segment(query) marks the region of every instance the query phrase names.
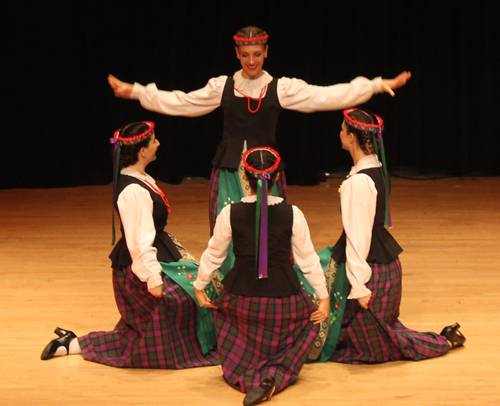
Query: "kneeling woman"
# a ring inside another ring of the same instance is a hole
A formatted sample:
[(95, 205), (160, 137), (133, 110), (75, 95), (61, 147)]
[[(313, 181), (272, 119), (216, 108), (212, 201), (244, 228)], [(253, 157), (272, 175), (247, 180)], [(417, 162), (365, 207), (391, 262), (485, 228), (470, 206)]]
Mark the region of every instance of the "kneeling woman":
[(418, 360), (443, 355), (453, 348), (464, 345), (465, 338), (460, 332), (458, 323), (445, 328), (440, 334), (429, 332), (418, 332), (407, 328), (398, 320), (401, 297), (402, 272), (399, 257), (402, 249), (383, 225), (390, 225), (389, 201), (389, 177), (376, 152), (384, 162), (382, 138), (383, 122), (381, 118), (360, 109), (346, 109), (340, 137), (343, 148), (350, 152), (354, 165), (340, 189), (342, 218), (344, 232), (337, 243), (332, 258), (339, 263), (345, 263), (350, 290), (344, 314), (339, 342), (330, 359), (336, 362), (357, 364), (362, 363), (375, 363), (407, 359)]
[[(241, 202), (225, 207), (218, 216), (212, 237), (206, 250), (201, 257), (198, 277), (195, 283), (195, 293), (200, 305), (217, 309), (214, 314), (219, 353), (224, 377), (229, 384), (247, 394), (243, 405), (253, 405), (270, 398), (274, 391), (281, 391), (296, 380), (318, 331), (318, 325), (328, 317), (329, 298), (321, 265), (311, 241), (307, 223), (301, 211), (296, 207), (285, 203), (282, 198), (268, 195), (279, 175), (276, 171), (280, 160), (276, 151), (265, 147), (250, 149), (243, 157), (243, 161), (252, 192), (251, 196), (242, 198)], [(225, 259), (232, 240), (236, 263), (222, 281), (224, 287), (219, 297), (211, 303), (204, 291), (216, 271)], [(320, 300), (319, 309), (302, 288), (291, 263), (291, 250), (306, 278)]]
[[(165, 274), (176, 275), (188, 272), (196, 275), (197, 266), (184, 248), (177, 243), (164, 230), (170, 210), (168, 202), (161, 190), (145, 171), (147, 165), (155, 159), (159, 141), (155, 138), (154, 124), (150, 122), (136, 122), (128, 125), (115, 133), (114, 140), (121, 170), (116, 182), (114, 196), (115, 207), (120, 216), (122, 236), (111, 253), (115, 297), (121, 318), (114, 330), (109, 332), (93, 332), (77, 338), (73, 332), (57, 328), (54, 332), (61, 337), (51, 341), (42, 352), (41, 359), (46, 360), (55, 356), (81, 353), (84, 359), (116, 367), (155, 368), (168, 368), (177, 369), (218, 364), (218, 358), (210, 343), (204, 340), (203, 329), (198, 324), (198, 314), (193, 288), (184, 290), (179, 283)], [(170, 272), (173, 268), (178, 272)]]

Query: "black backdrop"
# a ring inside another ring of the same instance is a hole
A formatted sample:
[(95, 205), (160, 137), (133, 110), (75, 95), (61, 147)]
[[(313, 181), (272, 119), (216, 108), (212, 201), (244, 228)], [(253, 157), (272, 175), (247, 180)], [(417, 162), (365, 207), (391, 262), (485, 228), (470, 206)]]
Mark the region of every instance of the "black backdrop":
[[(442, 1), (403, 0), (397, 1), (188, 1), (71, 1), (12, 2), (9, 13), (4, 13), (2, 65), (3, 104), (1, 134), (3, 149), (0, 188), (37, 187), (60, 187), (109, 183), (111, 179), (111, 150), (108, 141), (113, 132), (127, 122), (152, 119), (157, 125), (157, 134), (161, 142), (157, 161), (147, 170), (157, 179), (177, 184), (186, 176), (209, 176), (211, 159), (222, 132), (222, 114), (219, 110), (200, 118), (170, 117), (143, 110), (137, 101), (116, 99), (106, 81), (109, 72), (125, 81), (143, 83), (156, 82), (160, 89), (190, 91), (204, 86), (209, 78), (239, 70), (232, 38), (238, 28), (248, 25), (258, 25), (270, 33), (270, 48), (265, 67), (274, 77), (298, 77), (318, 86), (346, 82), (360, 75), (368, 77), (394, 77), (405, 69), (412, 72), (412, 80), (393, 97), (378, 94), (364, 106), (384, 117), (386, 124), (385, 139), (389, 170), (394, 174), (412, 171), (420, 175), (441, 173), (452, 176), (500, 174), (499, 145), (499, 34), (496, 0)], [(340, 147), (338, 136), (342, 117), (341, 112), (303, 113), (284, 111), (280, 118), (278, 141), (286, 163), (289, 184), (317, 185), (320, 171), (348, 170), (351, 158)]]

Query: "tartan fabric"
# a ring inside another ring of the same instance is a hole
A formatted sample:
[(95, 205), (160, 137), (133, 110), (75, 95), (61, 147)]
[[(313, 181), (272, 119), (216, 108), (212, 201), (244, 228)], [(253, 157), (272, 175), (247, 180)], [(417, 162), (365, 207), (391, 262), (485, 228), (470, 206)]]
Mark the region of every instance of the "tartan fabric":
[(431, 332), (418, 332), (407, 328), (398, 320), (402, 291), (402, 275), (400, 262), (398, 258), (387, 264), (370, 264), (373, 274), (366, 286), (373, 292), (368, 310), (362, 309), (356, 299), (348, 300), (343, 319), (340, 340), (330, 360), (336, 362), (355, 364), (370, 363), (376, 363), (400, 360), (418, 360), (436, 357), (446, 354), (450, 348), (445, 337)]
[(167, 294), (161, 299), (153, 297), (147, 290), (146, 284), (140, 281), (128, 266), (127, 268), (120, 270), (113, 269), (113, 283), (116, 301), (121, 318), (114, 330), (109, 332), (93, 332), (78, 338), (84, 359), (116, 367), (151, 368), (163, 368), (178, 369), (219, 364), (215, 350), (203, 356), (196, 337), (197, 306), (186, 292), (166, 275), (163, 276), (164, 288)]
[(220, 308), (213, 314), (218, 338), (218, 348), (224, 377), (229, 384), (243, 392), (260, 385), (261, 381), (269, 375), (276, 379), (276, 392), (280, 391), (295, 382), (318, 332), (318, 327), (309, 320), (311, 313), (317, 309), (305, 291), (291, 297), (275, 298), (234, 295), (222, 290), (221, 296), (213, 302)]

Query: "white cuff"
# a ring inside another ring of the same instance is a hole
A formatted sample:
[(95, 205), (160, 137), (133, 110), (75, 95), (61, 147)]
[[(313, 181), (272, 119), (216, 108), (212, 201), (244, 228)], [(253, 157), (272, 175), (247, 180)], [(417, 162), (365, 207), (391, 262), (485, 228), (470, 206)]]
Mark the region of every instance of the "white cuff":
[(163, 284), (162, 276), (161, 273), (159, 274), (150, 276), (147, 280), (147, 285), (148, 289), (150, 289), (158, 286)]
[(136, 82), (135, 82), (133, 86), (132, 92), (130, 98), (135, 100), (139, 100), (142, 95), (145, 91), (145, 87), (142, 85)]
[(356, 299), (364, 297), (370, 295), (372, 292), (364, 285), (360, 285), (352, 288), (350, 293), (347, 299)]
[(201, 281), (197, 279), (196, 279), (194, 283), (193, 284), (194, 287), (199, 290), (204, 290), (208, 284), (209, 283), (205, 284)]
[(382, 77), (377, 77), (372, 80), (374, 94), (383, 93), (382, 84)]
[(326, 298), (330, 296), (329, 295), (326, 286), (325, 286), (315, 289), (315, 296), (319, 299), (321, 300)]

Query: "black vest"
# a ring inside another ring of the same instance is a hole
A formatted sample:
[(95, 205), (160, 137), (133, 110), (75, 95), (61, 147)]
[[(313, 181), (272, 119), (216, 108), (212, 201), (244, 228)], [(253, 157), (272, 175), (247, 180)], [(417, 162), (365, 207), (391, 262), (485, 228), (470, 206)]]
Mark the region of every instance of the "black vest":
[[(259, 110), (255, 113), (251, 113), (248, 108), (248, 99), (244, 97), (237, 97), (234, 93), (234, 80), (231, 75), (226, 82), (221, 101), (221, 105), (224, 115), (224, 131), (223, 136), (212, 162), (214, 167), (225, 168), (239, 168), (244, 141), (246, 140), (248, 150), (255, 147), (266, 146), (278, 150), (275, 135), (279, 114), (282, 110), (277, 94), (277, 80), (273, 80), (269, 83), (266, 95), (262, 99)], [(250, 108), (255, 111), (260, 103), (256, 100), (250, 100)], [(284, 165), (280, 165), (279, 170), (283, 169)]]
[[(381, 168), (370, 168), (357, 172), (366, 174), (374, 181), (377, 192), (376, 212), (372, 232), (372, 239), (369, 253), (366, 261), (369, 263), (388, 263), (395, 259), (403, 250), (389, 232), (384, 226), (386, 201), (386, 191), (384, 181), (381, 172)], [(336, 245), (332, 257), (337, 262), (346, 262), (346, 235), (344, 230)]]
[(231, 222), (233, 242), (233, 251), (235, 255), (235, 264), (223, 280), (225, 290), (233, 294), (262, 297), (288, 297), (299, 293), (301, 288), (300, 283), (291, 263), (291, 243), (293, 220), (293, 207), (283, 202), (279, 204), (268, 206), (268, 278), (258, 279), (258, 271), (256, 267), (256, 247), (255, 214), (256, 203), (239, 203), (231, 205)]
[[(156, 236), (153, 245), (158, 250), (157, 255), (158, 261), (167, 262), (172, 262), (181, 259), (182, 257), (171, 238), (164, 230), (167, 223), (168, 213), (167, 208), (162, 198), (146, 184), (134, 177), (126, 175), (119, 175), (114, 196), (114, 206), (119, 215), (117, 203), (118, 197), (124, 188), (131, 184), (138, 184), (149, 192), (153, 201), (153, 218), (156, 232)], [(128, 267), (133, 263), (125, 241), (123, 225), (121, 225), (122, 238), (116, 244), (109, 257), (111, 259), (113, 268), (118, 269), (121, 267)]]

